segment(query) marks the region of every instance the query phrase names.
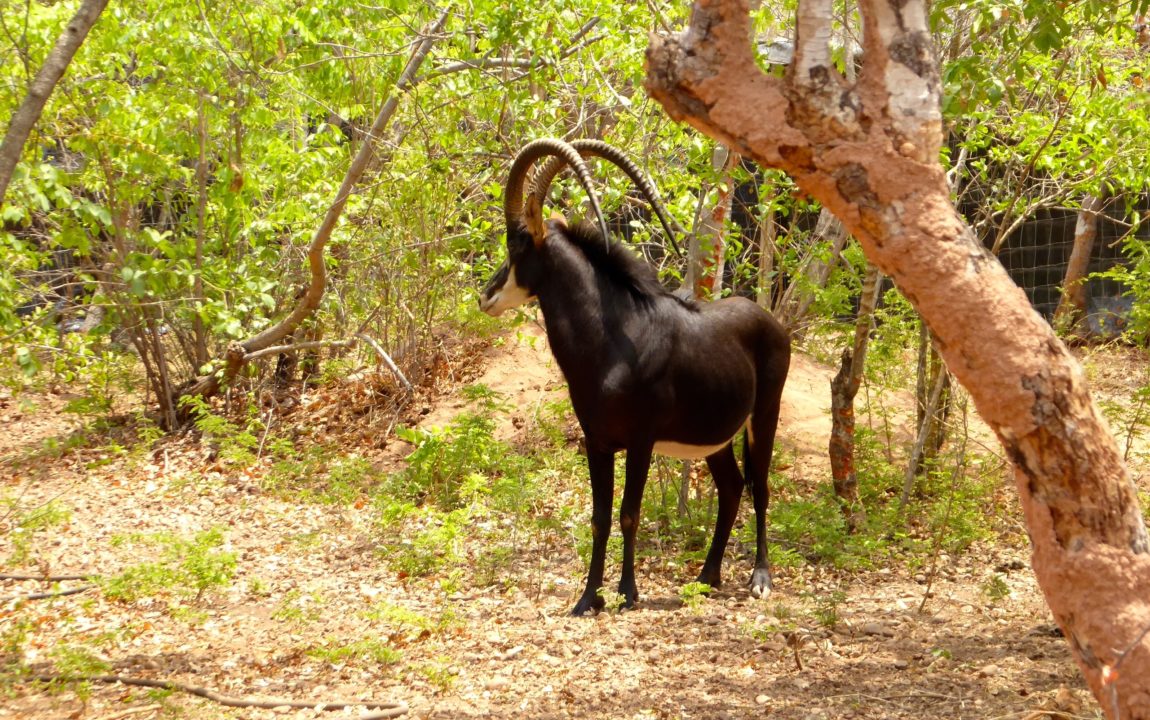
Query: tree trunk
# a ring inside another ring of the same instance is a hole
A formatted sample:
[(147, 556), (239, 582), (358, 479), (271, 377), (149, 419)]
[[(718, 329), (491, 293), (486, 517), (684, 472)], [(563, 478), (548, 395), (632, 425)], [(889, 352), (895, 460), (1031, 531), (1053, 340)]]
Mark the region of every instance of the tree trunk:
[(730, 214), (733, 192), (732, 169), (738, 165), (740, 159), (738, 155), (721, 146), (714, 148), (712, 159), (713, 168), (718, 174), (720, 179), (716, 187), (717, 195), (714, 206), (709, 209), (705, 207), (707, 192), (701, 200), (697, 231), (691, 235), (687, 282), (694, 297), (705, 300), (718, 299), (721, 295), (724, 269), (725, 245), (723, 235), (727, 218)]
[(1087, 299), (1085, 282), (1091, 257), (1098, 231), (1098, 216), (1102, 209), (1103, 202), (1098, 196), (1087, 195), (1083, 200), (1076, 222), (1072, 252), (1069, 259), (1063, 284), (1063, 293), (1054, 317), (1056, 327), (1070, 328), (1085, 317), (1087, 312)]
[(848, 83), (835, 68), (829, 44), (833, 2), (804, 0), (798, 9), (795, 57), (784, 79), (766, 75), (756, 66), (746, 0), (699, 0), (693, 8), (690, 27), (678, 37), (653, 37), (648, 53), (648, 89), (668, 112), (763, 165), (788, 171), (799, 186), (840, 217), (874, 264), (890, 276), (936, 334), (941, 354), (1003, 445), (1012, 463), (1033, 547), (1032, 562), (1041, 587), (1093, 693), (1111, 718), (1150, 718), (1150, 573), (1150, 546), (1135, 492), (1115, 443), (1087, 391), (1082, 369), (998, 263), (984, 250), (954, 208), (938, 157), (941, 139), (940, 80), (931, 45), (926, 0), (863, 0), (864, 58), (857, 83)]
[(777, 229), (776, 219), (777, 213), (776, 201), (777, 193), (775, 185), (764, 181), (760, 186), (760, 193), (763, 193), (762, 201), (766, 208), (758, 228), (758, 249), (759, 255), (757, 303), (768, 310), (772, 309), (772, 302), (774, 297), (775, 273), (775, 264)]
[(13, 172), (20, 159), (25, 144), (55, 87), (67, 69), (76, 52), (107, 5), (109, 0), (83, 0), (75, 15), (65, 28), (34, 79), (22, 104), (12, 117), (3, 141), (0, 145), (0, 203), (4, 198)]
[[(950, 389), (950, 379), (949, 374), (935, 346), (932, 335), (924, 323), (920, 329), (920, 333), (916, 381), (916, 421), (920, 431), (910, 463), (915, 475), (921, 473), (928, 462), (938, 456), (946, 437), (946, 426), (953, 399)], [(938, 387), (937, 395), (933, 390)]]
[(206, 99), (206, 93), (200, 92), (197, 129), (198, 133), (199, 152), (196, 170), (197, 194), (195, 250), (194, 254), (193, 297), (194, 314), (192, 318), (193, 336), (192, 362), (196, 372), (201, 372), (203, 367), (208, 361), (208, 344), (206, 330), (201, 313), (205, 302), (203, 283), (204, 250), (206, 239), (206, 215), (208, 200), (208, 179), (207, 156), (208, 133)]
[(868, 263), (860, 296), (860, 303), (852, 347), (843, 351), (841, 368), (831, 382), (832, 410), (832, 427), (828, 448), (834, 490), (847, 523), (848, 531), (853, 532), (866, 522), (866, 514), (859, 497), (855, 461), (855, 424), (854, 399), (861, 384), (873, 315), (881, 289), (882, 275), (874, 265)]
[(923, 324), (920, 334), (919, 364), (916, 383), (917, 431), (904, 478), (904, 483), (899, 503), (899, 512), (903, 511), (907, 505), (917, 476), (924, 470), (926, 461), (935, 457), (942, 444), (945, 417), (941, 410), (949, 400), (949, 374), (934, 349), (927, 326)]

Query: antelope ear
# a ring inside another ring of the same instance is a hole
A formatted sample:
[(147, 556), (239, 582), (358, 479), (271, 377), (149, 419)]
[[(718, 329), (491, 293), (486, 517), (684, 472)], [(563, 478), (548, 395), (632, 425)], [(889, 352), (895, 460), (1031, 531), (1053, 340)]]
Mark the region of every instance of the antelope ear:
[(545, 237), (545, 229), (542, 214), (542, 204), (540, 198), (532, 192), (528, 198), (524, 208), (523, 215), (524, 222), (533, 239), (535, 245), (538, 247), (542, 245)]

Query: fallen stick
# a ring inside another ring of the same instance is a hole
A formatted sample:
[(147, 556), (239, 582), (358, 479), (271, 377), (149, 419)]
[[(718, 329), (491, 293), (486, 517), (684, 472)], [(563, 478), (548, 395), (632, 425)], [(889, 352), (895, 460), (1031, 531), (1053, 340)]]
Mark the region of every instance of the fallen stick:
[(329, 710), (336, 710), (359, 707), (376, 712), (362, 714), (358, 720), (380, 720), (402, 716), (408, 712), (407, 704), (400, 702), (386, 702), (345, 700), (335, 701), (300, 701), (273, 698), (259, 699), (234, 697), (220, 694), (206, 688), (189, 685), (169, 680), (157, 680), (116, 675), (69, 675), (33, 674), (29, 679), (41, 682), (84, 682), (117, 683), (133, 686), (154, 688), (180, 692), (203, 698), (227, 707), (268, 709), (285, 708)]

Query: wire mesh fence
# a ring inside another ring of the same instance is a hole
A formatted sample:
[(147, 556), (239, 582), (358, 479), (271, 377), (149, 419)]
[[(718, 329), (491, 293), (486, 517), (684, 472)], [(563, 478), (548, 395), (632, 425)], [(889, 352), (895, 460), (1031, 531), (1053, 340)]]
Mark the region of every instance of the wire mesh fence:
[[(1008, 238), (1000, 250), (998, 257), (1014, 281), (1023, 289), (1033, 306), (1047, 319), (1052, 319), (1060, 300), (1068, 262), (1073, 249), (1078, 212), (1072, 209), (1040, 210)], [(1091, 331), (1097, 334), (1112, 335), (1120, 333), (1133, 302), (1126, 287), (1115, 279), (1094, 276), (1127, 261), (1122, 248), (1132, 236), (1150, 241), (1150, 226), (1131, 223), (1134, 217), (1145, 215), (1150, 204), (1150, 198), (1141, 196), (1134, 198), (1119, 197), (1107, 201), (1098, 217), (1098, 227), (1090, 258), (1086, 284), (1087, 316)]]

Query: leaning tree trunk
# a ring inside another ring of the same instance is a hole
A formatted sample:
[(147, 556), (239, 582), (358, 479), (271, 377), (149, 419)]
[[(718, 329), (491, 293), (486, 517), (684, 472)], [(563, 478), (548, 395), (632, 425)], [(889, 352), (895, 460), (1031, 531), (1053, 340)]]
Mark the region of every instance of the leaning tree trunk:
[(107, 5), (109, 0), (83, 0), (75, 15), (63, 31), (34, 79), (22, 104), (13, 115), (0, 148), (0, 203), (4, 198), (13, 172), (22, 154), (25, 143), (55, 87), (67, 69), (75, 54)]
[(1103, 206), (1102, 199), (1093, 195), (1087, 195), (1083, 200), (1077, 219), (1072, 250), (1068, 262), (1063, 284), (1063, 293), (1055, 314), (1055, 326), (1069, 328), (1085, 318), (1087, 311), (1087, 295), (1085, 282), (1098, 231), (1098, 218)]
[(931, 45), (926, 0), (862, 0), (865, 57), (857, 83), (848, 83), (836, 69), (829, 45), (833, 5), (830, 0), (805, 0), (799, 5), (795, 56), (785, 79), (766, 75), (755, 62), (747, 0), (698, 0), (688, 29), (678, 37), (653, 37), (648, 53), (648, 89), (674, 118), (685, 121), (762, 165), (784, 169), (807, 192), (840, 217), (878, 268), (892, 277), (934, 332), (943, 357), (1011, 458), (1033, 547), (1032, 562), (1041, 587), (1093, 693), (1111, 718), (1150, 718), (1150, 566), (1150, 546), (1133, 485), (1116, 446), (1090, 396), (1079, 365), (996, 260), (984, 250), (951, 204), (946, 178), (938, 162), (941, 137), (940, 80)]
[(714, 205), (709, 208), (704, 204), (709, 193), (704, 193), (700, 201), (697, 229), (690, 239), (687, 283), (693, 297), (706, 300), (717, 299), (721, 295), (724, 270), (725, 246), (723, 235), (727, 218), (730, 214), (733, 192), (732, 170), (739, 164), (740, 157), (726, 148), (719, 146), (714, 149), (712, 160), (713, 168), (720, 178), (715, 188), (717, 193)]

